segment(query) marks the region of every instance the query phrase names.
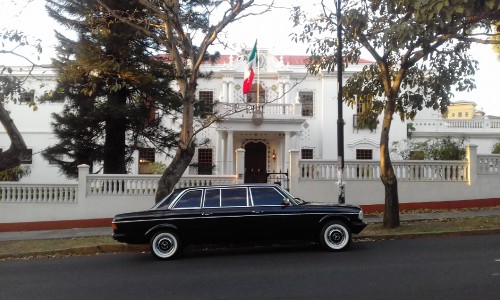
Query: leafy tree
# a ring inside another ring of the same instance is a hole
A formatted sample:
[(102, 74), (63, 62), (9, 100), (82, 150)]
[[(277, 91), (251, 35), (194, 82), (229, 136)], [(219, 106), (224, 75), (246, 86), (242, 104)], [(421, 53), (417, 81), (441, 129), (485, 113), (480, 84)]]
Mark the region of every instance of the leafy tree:
[[(207, 118), (203, 119), (201, 124), (195, 123), (196, 88), (198, 79), (201, 75), (199, 71), (201, 64), (209, 58), (208, 49), (222, 31), (231, 23), (249, 15), (266, 12), (270, 7), (265, 5), (260, 12), (250, 10), (247, 14), (243, 13), (254, 4), (254, 0), (239, 0), (227, 1), (205, 0), (180, 1), (176, 0), (169, 1), (135, 0), (141, 7), (141, 11), (146, 11), (147, 17), (139, 18), (128, 11), (119, 11), (109, 6), (102, 0), (95, 0), (109, 13), (145, 35), (155, 39), (158, 43), (164, 46), (168, 58), (173, 64), (182, 104), (181, 131), (176, 152), (171, 162), (162, 175), (156, 196), (157, 201), (161, 199), (173, 189), (194, 156), (196, 144), (195, 135), (217, 119)], [(274, 1), (269, 1), (271, 5)]]
[(373, 111), (383, 115), (380, 133), (380, 144), (381, 180), (385, 187), (385, 205), (383, 225), (390, 228), (399, 226), (399, 201), (396, 176), (390, 159), (389, 134), (394, 115), (398, 115), (402, 120), (414, 118), (417, 113), (425, 107), (439, 109), (444, 112), (450, 101), (453, 86), (459, 91), (468, 91), (475, 87), (473, 77), (478, 63), (469, 56), (468, 51), (473, 43), (494, 43), (487, 38), (492, 29), (492, 22), (500, 18), (500, 0), (471, 1), (463, 0), (360, 0), (358, 1), (342, 1), (342, 13), (341, 24), (336, 23), (336, 10), (322, 0), (322, 12), (320, 16), (309, 21), (298, 7), (293, 17), (297, 25), (301, 24), (304, 29), (302, 34), (296, 35), (295, 39), (310, 43), (311, 56), (307, 66), (311, 72), (316, 73), (322, 70), (332, 71), (336, 66), (336, 49), (338, 42), (336, 38), (330, 38), (328, 34), (337, 30), (338, 24), (342, 29), (343, 38), (342, 47), (344, 67), (359, 60), (362, 49), (372, 56), (374, 63), (363, 68), (363, 70), (349, 78), (343, 91), (343, 100), (352, 106), (357, 97), (370, 102)]
[(493, 40), (499, 43), (499, 44), (494, 44), (492, 45), (493, 49), (497, 54), (497, 59), (500, 61), (500, 20), (493, 25), (493, 31), (497, 34), (493, 35), (492, 40)]
[(27, 166), (17, 166), (6, 170), (0, 171), (0, 181), (18, 181), (23, 177), (28, 176), (31, 172), (31, 168)]
[[(23, 85), (31, 73), (36, 64), (29, 58), (20, 53), (21, 49), (29, 47), (33, 48), (36, 52), (41, 53), (42, 49), (39, 40), (33, 41), (23, 33), (16, 30), (11, 30), (3, 29), (0, 33), (0, 55), (5, 56), (12, 56), (19, 57), (28, 62), (31, 66), (26, 75), (22, 77), (12, 75), (13, 69), (4, 65), (0, 65), (0, 120), (11, 142), (9, 149), (0, 153), (0, 171), (3, 171), (18, 167), (20, 166), (23, 153), (27, 151), (27, 147), (22, 136), (9, 113), (5, 108), (4, 104), (10, 101), (17, 102), (19, 95), (25, 91)], [(28, 104), (36, 109), (34, 101)]]
[[(58, 71), (59, 83), (56, 91), (58, 97), (66, 97), (70, 99), (61, 114), (54, 114), (53, 130), (60, 142), (44, 151), (43, 156), (58, 164), (62, 172), (69, 177), (77, 177), (77, 165), (84, 163), (92, 166), (97, 162), (104, 161), (104, 174), (122, 174), (127, 172), (127, 165), (131, 160), (133, 151), (143, 146), (153, 144), (156, 148), (167, 151), (172, 147), (177, 136), (175, 132), (163, 126), (163, 118), (176, 112), (180, 104), (178, 94), (171, 90), (170, 85), (174, 75), (171, 64), (154, 56), (160, 46), (155, 40), (121, 22), (114, 17), (102, 12), (102, 7), (92, 0), (81, 1), (73, 0), (47, 0), (47, 8), (50, 15), (60, 23), (76, 31), (78, 37), (75, 41), (57, 32), (60, 44), (57, 49), (59, 55), (52, 63)], [(133, 12), (135, 17), (143, 18), (147, 17), (135, 1), (109, 1), (104, 2), (113, 9)], [(161, 111), (158, 115), (154, 114), (156, 110)]]
[(492, 154), (500, 154), (500, 141), (498, 142), (497, 142), (493, 145), (492, 150)]
[(406, 140), (404, 144), (407, 146), (402, 149), (398, 149), (398, 147), (402, 146), (400, 142), (393, 142), (393, 149), (396, 154), (403, 159), (416, 160), (464, 160), (466, 155), (466, 144), (467, 140), (464, 138), (458, 139), (454, 139), (450, 137), (440, 138), (429, 139), (425, 141), (417, 142)]

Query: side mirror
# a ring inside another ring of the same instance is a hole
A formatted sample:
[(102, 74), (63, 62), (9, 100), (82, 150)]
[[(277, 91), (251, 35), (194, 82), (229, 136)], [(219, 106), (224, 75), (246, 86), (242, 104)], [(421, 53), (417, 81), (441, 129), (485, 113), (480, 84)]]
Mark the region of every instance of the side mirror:
[(287, 206), (289, 206), (291, 204), (290, 199), (286, 198), (284, 198), (282, 204), (282, 205)]

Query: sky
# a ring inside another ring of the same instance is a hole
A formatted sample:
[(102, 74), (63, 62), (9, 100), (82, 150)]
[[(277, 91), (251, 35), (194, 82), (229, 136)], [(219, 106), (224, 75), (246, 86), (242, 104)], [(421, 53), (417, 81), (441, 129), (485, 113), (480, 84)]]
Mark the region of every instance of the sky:
[[(251, 48), (257, 38), (259, 49), (267, 49), (278, 55), (306, 55), (307, 45), (293, 42), (289, 36), (292, 29), (289, 12), (283, 9), (275, 9), (263, 15), (247, 17), (230, 25), (226, 33), (222, 36), (226, 41), (230, 41), (231, 48), (225, 49), (219, 45), (215, 45), (208, 50), (212, 51), (217, 50), (224, 54), (238, 53), (241, 48)], [(57, 42), (54, 36), (54, 30), (64, 30), (60, 25), (48, 16), (44, 7), (45, 0), (34, 0), (27, 5), (25, 0), (0, 0), (0, 30), (4, 28), (15, 29), (22, 31), (33, 37), (41, 39), (44, 51), (40, 58), (39, 63), (50, 63), (50, 58), (54, 56), (53, 49)], [(464, 100), (473, 101), (477, 104), (477, 108), (484, 110), (486, 114), (500, 116), (500, 81), (499, 77), (500, 63), (489, 45), (475, 45), (471, 52), (474, 58), (479, 61), (479, 69), (476, 73), (475, 77), (477, 88), (471, 92), (463, 93), (456, 93), (452, 101)], [(16, 60), (11, 57), (0, 57), (0, 64), (14, 65), (27, 64), (21, 60)], [(276, 0), (277, 6), (304, 5), (305, 1), (295, 0)], [(30, 52), (25, 54), (36, 60), (37, 53)], [(308, 4), (312, 10), (316, 1), (308, 0)], [(368, 56), (363, 58), (370, 60)]]

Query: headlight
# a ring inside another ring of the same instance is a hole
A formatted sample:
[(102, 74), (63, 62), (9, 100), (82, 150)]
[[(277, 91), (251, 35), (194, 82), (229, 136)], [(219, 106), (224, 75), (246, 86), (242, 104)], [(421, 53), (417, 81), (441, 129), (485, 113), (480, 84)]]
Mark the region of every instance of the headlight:
[(363, 220), (364, 216), (363, 210), (361, 208), (358, 214), (358, 216), (359, 220)]

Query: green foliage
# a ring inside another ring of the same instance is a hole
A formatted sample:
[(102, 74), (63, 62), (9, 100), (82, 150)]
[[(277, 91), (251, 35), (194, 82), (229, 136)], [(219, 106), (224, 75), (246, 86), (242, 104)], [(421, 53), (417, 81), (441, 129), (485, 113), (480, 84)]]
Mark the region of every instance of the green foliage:
[[(364, 66), (362, 70), (348, 78), (343, 91), (343, 101), (352, 106), (361, 98), (372, 102), (371, 109), (378, 114), (384, 114), (381, 133), (381, 156), (385, 158), (381, 162), (381, 179), (387, 191), (383, 226), (394, 227), (399, 226), (397, 180), (390, 161), (389, 134), (393, 118), (396, 113), (403, 120), (412, 119), (425, 107), (445, 112), (453, 93), (453, 88), (457, 91), (469, 91), (475, 87), (473, 76), (477, 67), (477, 62), (471, 58), (468, 52), (473, 42), (487, 42), (478, 38), (490, 34), (492, 22), (500, 19), (500, 2), (496, 0), (472, 1), (466, 0), (362, 0), (360, 1), (341, 1), (341, 18), (337, 21), (336, 1), (321, 1), (321, 15), (310, 19), (297, 8), (292, 18), (297, 26), (303, 26), (303, 32), (292, 37), (296, 40), (308, 43), (310, 56), (307, 66), (310, 73), (316, 74), (325, 70), (329, 72), (337, 68), (346, 68), (349, 64), (358, 63), (362, 48), (371, 55), (374, 63)], [(337, 65), (338, 48), (341, 44), (342, 66)], [(340, 25), (342, 29), (342, 41), (337, 40), (336, 32)]]
[(498, 142), (497, 142), (493, 145), (492, 150), (492, 154), (500, 154), (500, 141)]
[(0, 171), (0, 181), (18, 181), (22, 178), (30, 175), (31, 171), (31, 168), (27, 166), (18, 166), (13, 168), (12, 168), (2, 171)]
[(375, 131), (379, 123), (378, 118), (378, 114), (372, 111), (372, 110), (368, 110), (360, 114), (357, 114), (357, 118), (356, 129), (360, 130), (361, 129), (367, 129), (371, 132)]
[(497, 54), (497, 58), (500, 62), (500, 21), (499, 21), (492, 25), (493, 29), (493, 33), (494, 31), (495, 35), (491, 37), (491, 41), (492, 40), (498, 43), (492, 45), (494, 52), (498, 53)]
[[(57, 164), (63, 174), (71, 178), (77, 176), (77, 165), (84, 163), (92, 167), (103, 162), (104, 173), (126, 173), (134, 151), (145, 146), (157, 148), (166, 151), (175, 146), (178, 134), (174, 129), (164, 128), (164, 118), (175, 117), (180, 107), (180, 95), (171, 89), (170, 82), (175, 78), (174, 69), (170, 62), (153, 56), (163, 48), (156, 40), (131, 27), (112, 16), (103, 12), (102, 7), (93, 0), (78, 1), (74, 0), (48, 0), (47, 5), (48, 12), (56, 21), (77, 31), (77, 39), (73, 40), (59, 33), (56, 35), (60, 43), (57, 49), (58, 57), (52, 61), (58, 73), (58, 87), (54, 93), (45, 95), (49, 98), (63, 96), (69, 100), (61, 113), (53, 115), (52, 128), (59, 141), (41, 153), (45, 158)], [(146, 14), (140, 9), (140, 5), (134, 0), (124, 1), (102, 1), (112, 9), (136, 12), (135, 16), (145, 18)]]
[[(389, 113), (397, 113), (403, 119), (413, 119), (417, 113), (425, 107), (438, 109), (444, 112), (452, 95), (452, 87), (459, 91), (469, 91), (476, 87), (472, 78), (478, 63), (467, 54), (471, 46), (471, 40), (477, 36), (469, 33), (473, 31), (491, 32), (491, 19), (500, 18), (499, 3), (491, 0), (478, 2), (463, 0), (416, 0), (382, 0), (380, 1), (342, 1), (343, 53), (344, 67), (352, 63), (357, 63), (362, 48), (366, 49), (376, 63), (364, 67), (362, 71), (351, 77), (344, 88), (344, 101), (351, 104), (359, 97), (373, 100), (373, 111), (381, 114), (389, 101), (391, 105)], [(293, 17), (297, 25), (303, 24), (304, 32), (293, 38), (309, 43), (310, 60), (308, 66), (310, 72), (316, 73), (322, 70), (332, 71), (336, 68), (337, 42), (336, 38), (328, 38), (337, 27), (334, 7), (326, 7), (324, 15), (311, 21), (298, 10)]]
[(459, 139), (454, 139), (450, 137), (440, 138), (431, 139), (421, 142), (415, 142), (410, 140), (406, 140), (402, 142), (393, 142), (392, 152), (394, 156), (399, 157), (405, 160), (464, 160), (466, 153), (466, 146), (467, 140), (463, 138)]
[(152, 172), (152, 174), (163, 174), (167, 166), (164, 163), (160, 162), (154, 162), (149, 164), (149, 168)]

